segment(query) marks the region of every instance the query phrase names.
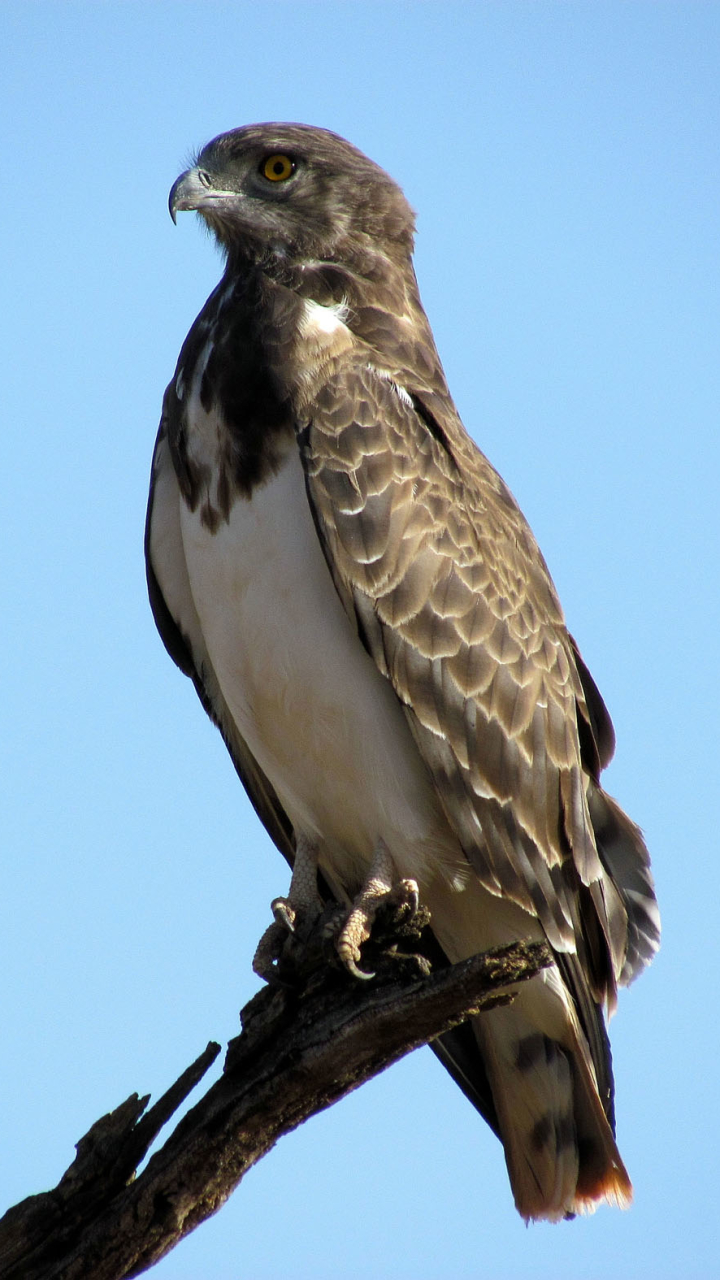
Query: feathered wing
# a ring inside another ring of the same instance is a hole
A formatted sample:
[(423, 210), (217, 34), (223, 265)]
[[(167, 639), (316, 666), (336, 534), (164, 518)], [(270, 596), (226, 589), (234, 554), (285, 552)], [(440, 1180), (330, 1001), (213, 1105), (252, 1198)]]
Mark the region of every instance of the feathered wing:
[[(556, 1216), (629, 1195), (629, 1183), (612, 1138), (612, 1082), (601, 1004), (614, 1002), (617, 981), (627, 981), (656, 948), (657, 930), (648, 860), (640, 833), (599, 787), (597, 774), (612, 752), (612, 727), (600, 697), (567, 632), (545, 564), (519, 509), (498, 476), (465, 435), (450, 404), (427, 404), (371, 367), (358, 365), (341, 370), (322, 388), (299, 435), (310, 502), (333, 580), (369, 652), (395, 689), (447, 815), (481, 887), (536, 919), (562, 962), (541, 998), (563, 1004), (565, 1052), (548, 1036), (532, 1032), (537, 994), (522, 993), (511, 1008), (478, 1020), (476, 1029), (519, 1209), (527, 1216)], [(468, 1076), (457, 1055), (449, 1065), (462, 1087)], [(462, 468), (457, 464), (451, 443), (462, 438)]]
[(588, 787), (597, 795), (597, 771), (588, 772), (581, 751), (579, 718), (596, 747), (598, 768), (607, 752), (608, 729), (598, 725), (598, 700), (590, 713), (574, 649), (543, 559), (510, 493), (478, 450), (460, 472), (449, 450), (429, 430), (406, 394), (368, 368), (350, 368), (325, 386), (300, 438), (310, 499), (333, 578), (347, 607), (352, 607), (365, 645), (403, 703), (416, 741), (432, 775), (448, 817), (477, 876), (489, 891), (508, 898), (540, 919), (553, 948), (574, 951), (587, 914), (593, 912), (612, 961), (612, 972), (588, 973), (602, 999), (626, 964), (629, 900), (607, 872), (631, 876), (648, 863), (637, 828), (625, 832), (636, 842), (635, 868), (603, 867), (589, 810)]

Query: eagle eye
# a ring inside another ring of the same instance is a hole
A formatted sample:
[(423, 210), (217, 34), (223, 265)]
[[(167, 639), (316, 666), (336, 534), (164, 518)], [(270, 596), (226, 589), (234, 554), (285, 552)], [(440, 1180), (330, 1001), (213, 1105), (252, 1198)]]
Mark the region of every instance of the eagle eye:
[(274, 182), (281, 182), (287, 180), (294, 173), (296, 166), (290, 157), (281, 153), (273, 153), (265, 158), (261, 163), (260, 172), (268, 180)]

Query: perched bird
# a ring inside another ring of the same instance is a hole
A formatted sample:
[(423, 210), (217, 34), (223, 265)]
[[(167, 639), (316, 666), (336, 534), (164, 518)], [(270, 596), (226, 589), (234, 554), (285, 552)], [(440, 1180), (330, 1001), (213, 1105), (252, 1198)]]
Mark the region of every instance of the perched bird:
[(430, 908), (433, 935), (449, 962), (519, 939), (548, 941), (556, 962), (520, 988), (513, 1004), (486, 1012), (433, 1047), (500, 1138), (518, 1211), (527, 1219), (560, 1219), (608, 1201), (625, 1206), (632, 1188), (614, 1139), (612, 1072), (604, 1015), (614, 1009), (617, 986), (629, 983), (657, 949), (660, 923), (642, 834), (598, 783), (615, 747), (610, 716), (569, 632), (543, 556), (509, 490), (466, 432), (453, 406), (411, 265), (415, 217), (390, 176), (342, 138), (322, 128), (274, 123), (242, 127), (214, 138), (172, 186), (169, 211), (197, 210), (225, 253), (225, 273), (190, 330), (165, 396), (153, 462), (146, 537), (149, 592), (157, 626), (171, 658), (192, 679), (205, 709), (217, 724), (259, 817), (293, 868), (289, 897), (275, 903), (277, 921), (258, 950), (257, 968), (269, 973), (277, 930), (319, 910), (318, 873), (348, 907), (336, 949), (349, 970), (362, 978), (361, 948), (377, 905), (399, 885)]

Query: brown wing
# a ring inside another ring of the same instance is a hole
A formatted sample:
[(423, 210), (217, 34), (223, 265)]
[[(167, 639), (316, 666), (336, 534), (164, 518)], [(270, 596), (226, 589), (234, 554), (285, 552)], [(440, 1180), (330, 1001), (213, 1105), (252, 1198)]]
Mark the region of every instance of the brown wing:
[[(476, 874), (490, 891), (508, 897), (539, 917), (554, 948), (579, 951), (598, 996), (612, 993), (627, 947), (627, 906), (600, 861), (588, 807), (586, 789), (612, 751), (612, 728), (596, 688), (589, 708), (577, 660), (548, 571), (525, 520), (501, 479), (466, 435), (456, 415), (439, 423), (436, 404), (430, 410), (367, 365), (343, 370), (320, 391), (300, 440), (312, 508), (339, 595), (354, 613), (365, 645), (401, 700), (448, 817)], [(584, 770), (578, 724), (588, 742), (589, 770)], [(455, 461), (461, 440), (462, 467)]]

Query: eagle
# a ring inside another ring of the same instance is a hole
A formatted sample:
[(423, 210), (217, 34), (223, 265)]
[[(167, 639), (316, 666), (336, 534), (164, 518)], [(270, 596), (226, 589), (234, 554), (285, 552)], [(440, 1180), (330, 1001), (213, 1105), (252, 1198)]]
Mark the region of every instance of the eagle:
[(171, 187), (169, 211), (196, 210), (224, 252), (225, 272), (190, 329), (165, 396), (154, 454), (146, 530), (148, 594), (162, 640), (224, 738), (235, 768), (266, 831), (293, 868), (289, 894), (273, 903), (275, 918), (255, 955), (257, 972), (271, 978), (280, 933), (321, 912), (320, 884), (346, 905), (335, 943), (339, 960), (356, 979), (366, 977), (361, 954), (378, 907), (398, 892), (429, 907), (434, 944), (448, 964), (515, 940), (546, 941), (554, 963), (517, 990), (514, 1002), (485, 1013), (434, 1043), (434, 1050), (503, 1143), (514, 1200), (523, 1219), (560, 1220), (607, 1202), (627, 1206), (632, 1186), (615, 1142), (611, 1059), (605, 1025), (618, 993), (650, 961), (659, 941), (659, 922), (647, 851), (640, 831), (599, 783), (615, 745), (610, 716), (565, 621), (546, 563), (510, 491), (466, 431), (452, 402), (413, 269), (414, 215), (398, 184), (360, 151), (329, 129), (268, 122), (235, 129), (210, 141)]

